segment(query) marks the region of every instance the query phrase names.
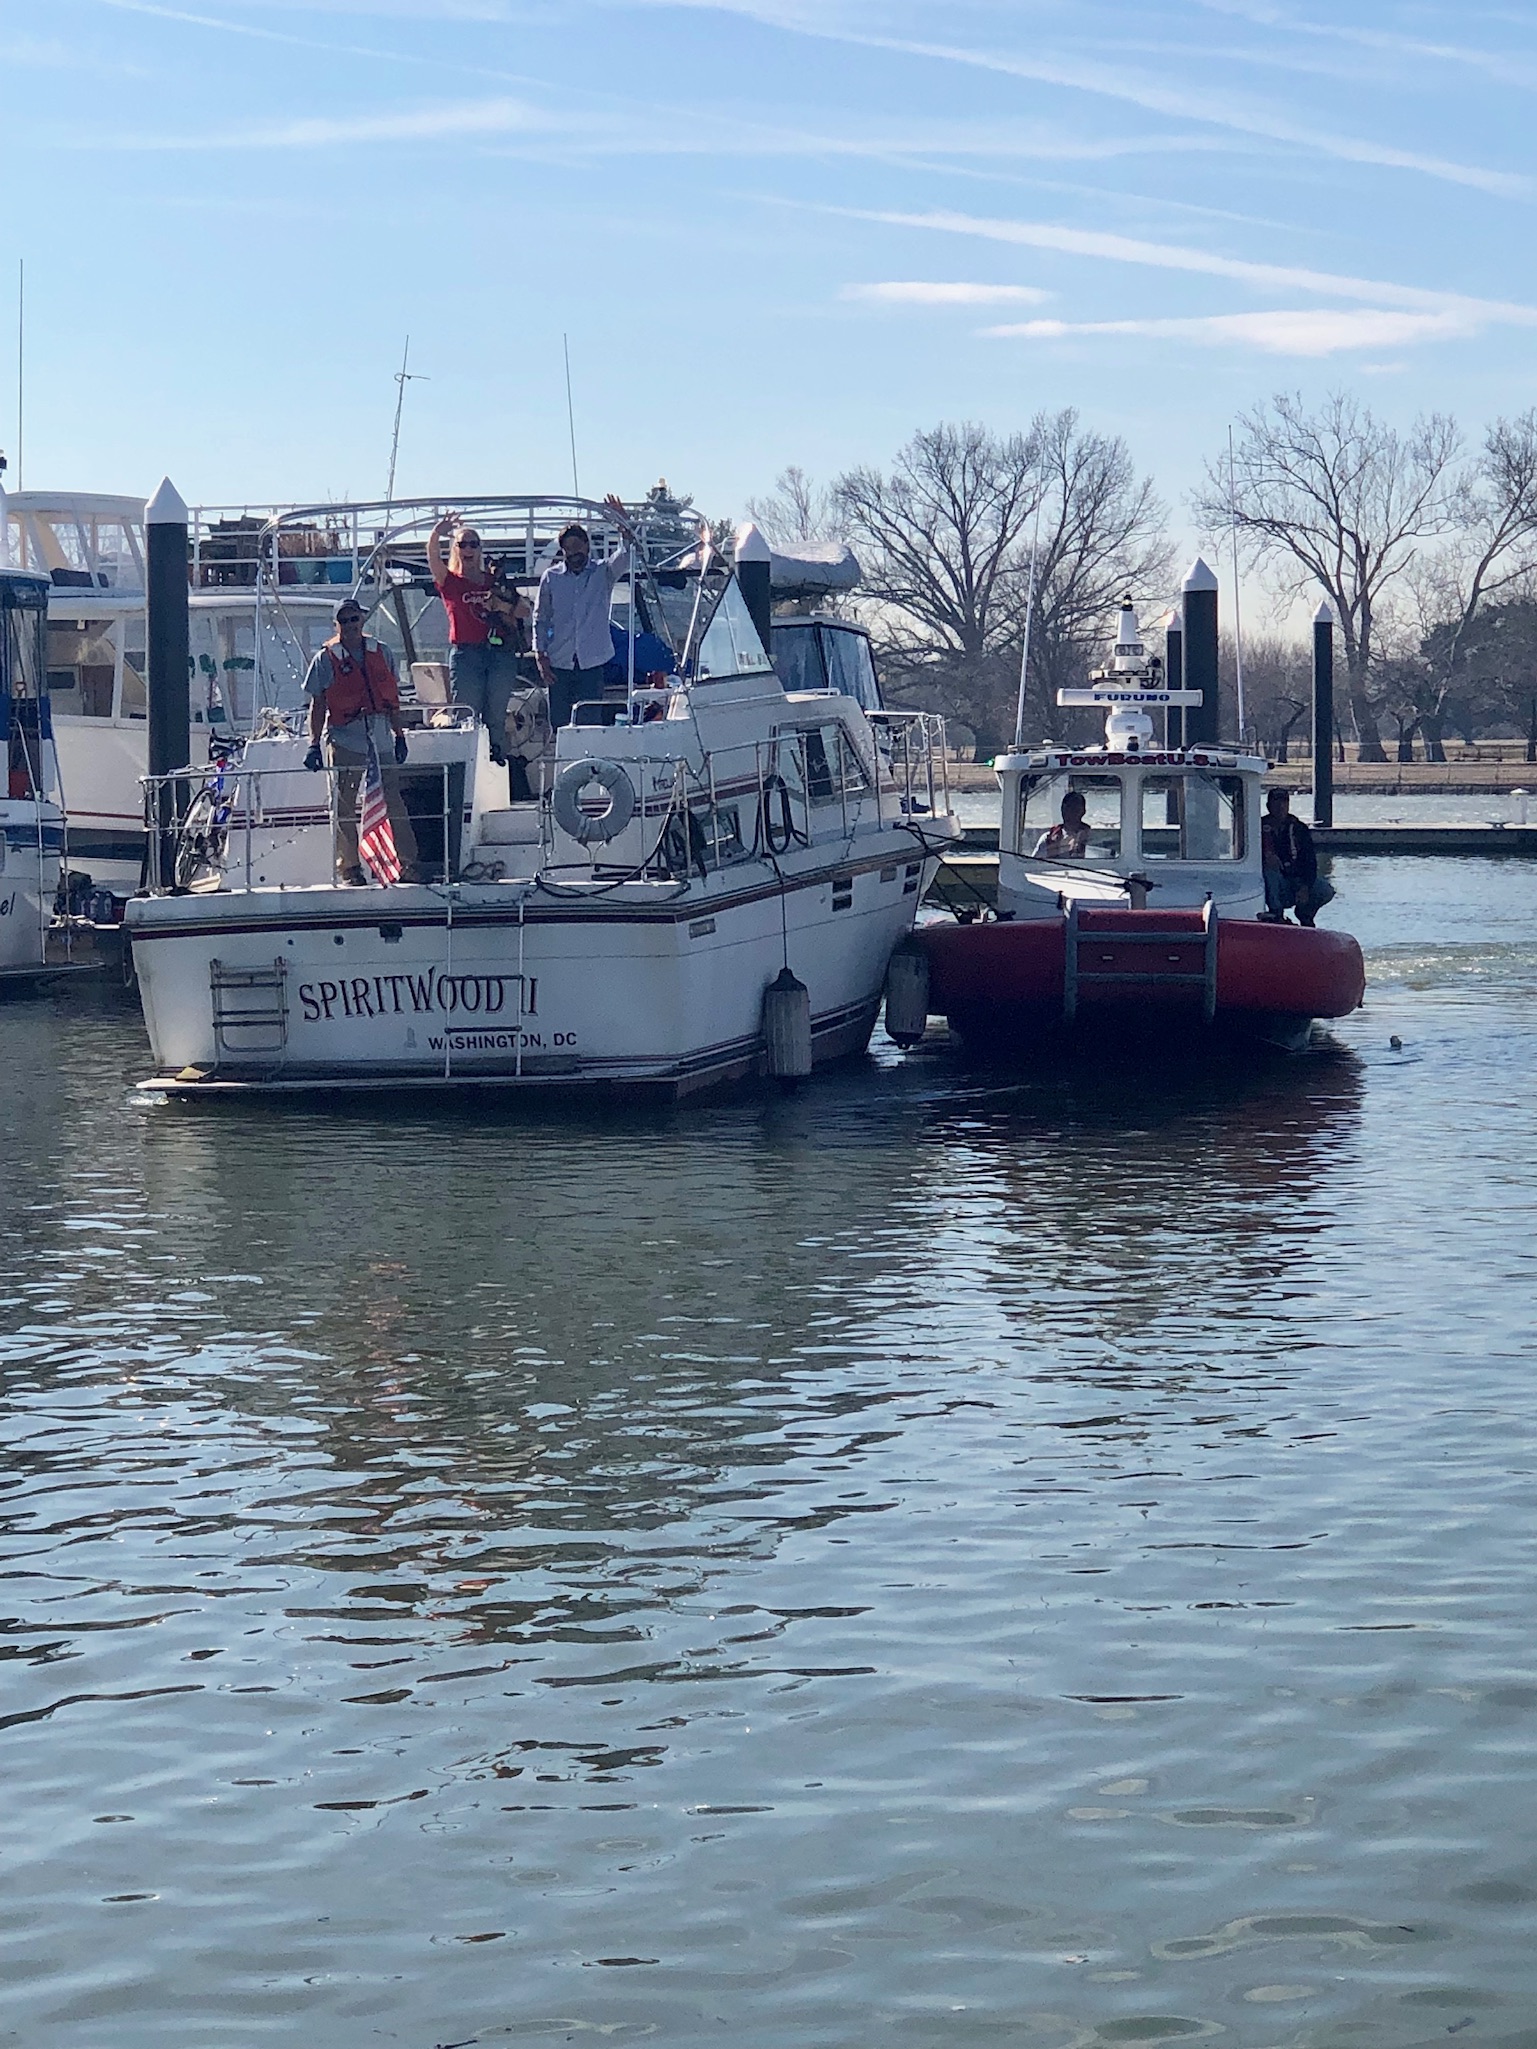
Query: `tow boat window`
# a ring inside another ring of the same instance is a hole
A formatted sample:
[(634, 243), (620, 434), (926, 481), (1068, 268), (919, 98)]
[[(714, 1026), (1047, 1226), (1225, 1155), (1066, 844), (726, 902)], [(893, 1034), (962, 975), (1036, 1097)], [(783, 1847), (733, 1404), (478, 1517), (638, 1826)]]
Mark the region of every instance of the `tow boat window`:
[(1142, 782), (1140, 854), (1145, 861), (1232, 861), (1242, 859), (1245, 851), (1245, 796), (1241, 777), (1198, 774), (1181, 776), (1149, 777)]
[(1062, 801), (1071, 791), (1084, 797), (1088, 839), (1086, 851), (1078, 858), (1090, 862), (1117, 859), (1122, 841), (1121, 821), (1122, 785), (1116, 776), (1084, 774), (1061, 774), (1022, 778), (1020, 797), (1018, 850), (1026, 856), (1033, 855), (1043, 835), (1062, 822)]

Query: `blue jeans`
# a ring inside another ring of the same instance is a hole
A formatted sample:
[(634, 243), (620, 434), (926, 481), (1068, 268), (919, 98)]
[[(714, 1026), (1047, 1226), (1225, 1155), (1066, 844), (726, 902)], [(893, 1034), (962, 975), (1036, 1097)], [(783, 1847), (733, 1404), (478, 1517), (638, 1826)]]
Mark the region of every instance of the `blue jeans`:
[(1265, 866), (1263, 873), (1267, 912), (1273, 917), (1280, 917), (1297, 903), (1297, 889), (1295, 883), (1284, 875), (1279, 868)]
[(484, 643), (477, 645), (451, 645), (449, 663), (453, 700), (472, 709), (489, 730), (493, 751), (499, 754), (505, 750), (507, 703), (516, 679), (516, 655), (510, 650)]
[(549, 704), (549, 724), (554, 731), (571, 723), (573, 708), (578, 701), (602, 700), (604, 695), (605, 667), (584, 668), (579, 667), (570, 669), (556, 668), (554, 672), (555, 682), (548, 690)]

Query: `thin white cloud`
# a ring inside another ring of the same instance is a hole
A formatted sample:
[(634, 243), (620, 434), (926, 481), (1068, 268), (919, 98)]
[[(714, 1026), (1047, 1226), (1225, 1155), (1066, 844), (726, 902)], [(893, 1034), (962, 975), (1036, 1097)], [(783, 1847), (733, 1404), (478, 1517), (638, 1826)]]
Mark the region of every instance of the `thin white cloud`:
[(1188, 89), (1162, 81), (1155, 70), (1124, 71), (1102, 63), (1044, 52), (1026, 55), (902, 37), (843, 25), (823, 12), (764, 0), (638, 0), (641, 5), (698, 7), (744, 16), (786, 32), (976, 69), (1119, 101), (1158, 114), (1281, 143), (1347, 162), (1409, 171), (1505, 197), (1528, 197), (1534, 188), (1530, 178), (1373, 141), (1361, 134), (1324, 131), (1216, 84)]
[(958, 282), (888, 281), (850, 284), (843, 287), (839, 296), (845, 300), (892, 304), (909, 304), (935, 306), (973, 306), (1004, 303), (1039, 304), (1047, 302), (1053, 295), (1045, 290), (1019, 285)]
[(817, 208), (844, 217), (990, 240), (1118, 263), (1222, 277), (1269, 289), (1300, 290), (1331, 298), (1354, 299), (1418, 311), (1460, 313), (1471, 318), (1524, 326), (1537, 325), (1537, 307), (1297, 267), (1255, 262), (1181, 245), (1156, 243), (1116, 234), (1069, 228), (1050, 223), (982, 218), (945, 210), (912, 213), (844, 208)]
[[(883, 130), (849, 124), (830, 132), (778, 126), (722, 109), (673, 109), (590, 94), (586, 110), (569, 106), (570, 95), (527, 77), (481, 70), (483, 80), (509, 78), (540, 90), (540, 98), (502, 96), (403, 108), (377, 107), (365, 115), (321, 115), (172, 133), (102, 131), (93, 127), (50, 139), (80, 149), (155, 151), (251, 151), (375, 142), (409, 142), (455, 136), (492, 142), (515, 138), (520, 159), (533, 153), (562, 160), (618, 154), (706, 156), (729, 158), (863, 160), (932, 173), (989, 175), (972, 169), (973, 159), (1059, 162), (1122, 155), (1140, 146), (1128, 138), (1084, 139), (1027, 124), (988, 127), (966, 122), (912, 120)], [(1154, 139), (1146, 147), (1183, 149), (1187, 143)]]
[(540, 132), (556, 125), (543, 109), (505, 98), (475, 102), (461, 102), (410, 110), (385, 110), (372, 114), (340, 114), (181, 136), (97, 138), (111, 147), (152, 151), (221, 151), (331, 147), (353, 143), (396, 142)]
[(1515, 52), (1492, 50), (1464, 43), (1431, 42), (1380, 29), (1371, 29), (1310, 20), (1252, 0), (1195, 0), (1208, 11), (1281, 30), (1288, 35), (1325, 39), (1390, 55), (1422, 60), (1433, 65), (1453, 64), (1484, 73), (1502, 83), (1528, 90), (1537, 85), (1537, 64)]
[(1410, 313), (1373, 309), (1305, 309), (1267, 311), (1188, 318), (1140, 318), (1095, 322), (1073, 322), (1045, 319), (994, 326), (981, 331), (990, 338), (1051, 340), (1098, 336), (1129, 336), (1186, 340), (1212, 345), (1239, 345), (1278, 355), (1318, 358), (1356, 349), (1406, 346), (1425, 341), (1469, 338), (1479, 332), (1481, 324), (1465, 315), (1449, 313)]

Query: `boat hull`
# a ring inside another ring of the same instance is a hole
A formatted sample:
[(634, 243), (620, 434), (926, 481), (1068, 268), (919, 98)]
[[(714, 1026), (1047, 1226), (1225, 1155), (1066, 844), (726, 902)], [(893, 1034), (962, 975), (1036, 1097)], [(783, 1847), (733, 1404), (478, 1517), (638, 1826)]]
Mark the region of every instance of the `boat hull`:
[(27, 984), (46, 970), (47, 937), (60, 875), (61, 816), (51, 803), (40, 807), (32, 800), (0, 800), (0, 983)]
[(144, 1087), (182, 1095), (366, 1088), (491, 1086), (536, 1091), (588, 1089), (680, 1098), (763, 1072), (762, 995), (787, 960), (810, 992), (814, 1065), (861, 1051), (873, 1028), (890, 951), (909, 930), (924, 878), (920, 861), (893, 860), (888, 850), (833, 878), (826, 873), (731, 891), (632, 886), (611, 898), (559, 903), (537, 889), (520, 898), (504, 886), (461, 887), (450, 904), (431, 888), (275, 890), (135, 900), (126, 921), (158, 1073)]
[(1079, 959), (1093, 962), (1068, 1001), (1069, 932), (1066, 918), (924, 927), (914, 936), (929, 961), (929, 1007), (975, 1048), (1002, 1054), (1067, 1034), (1094, 1034), (1173, 1047), (1207, 1045), (1213, 1032), (1294, 1049), (1306, 1043), (1314, 1020), (1345, 1016), (1360, 1005), (1366, 982), (1359, 944), (1346, 933), (1228, 918), (1217, 925), (1214, 986), (1208, 991), (1202, 974), (1204, 938), (1199, 912), (1120, 911), (1086, 916), (1079, 938)]

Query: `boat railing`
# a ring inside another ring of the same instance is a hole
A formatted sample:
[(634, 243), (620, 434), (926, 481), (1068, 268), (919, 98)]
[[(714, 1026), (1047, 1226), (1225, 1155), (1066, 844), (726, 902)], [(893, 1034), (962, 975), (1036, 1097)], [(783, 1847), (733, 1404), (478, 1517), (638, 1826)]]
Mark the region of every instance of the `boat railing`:
[[(319, 778), (325, 791), (326, 875), (330, 875), (336, 835), (339, 778), (359, 771), (327, 763), (315, 770), (301, 764), (250, 767), (231, 758), (141, 778), (147, 843), (146, 886), (149, 894), (184, 894), (216, 890), (227, 883), (234, 851), (234, 871), (247, 891), (255, 886), (258, 834), (321, 826), (310, 805), (300, 808), (273, 798), (273, 785), (297, 785), (307, 796)], [(443, 879), (450, 880), (455, 771), (463, 762), (417, 763), (413, 774), (419, 779), (436, 769), (438, 778)], [(420, 825), (423, 813), (412, 814)]]
[[(905, 825), (950, 807), (941, 718), (920, 711), (871, 714), (875, 760), (870, 763), (841, 721), (830, 727), (784, 726), (771, 735), (693, 756), (615, 748), (613, 757), (634, 785), (636, 844), (629, 831), (587, 848), (584, 862), (560, 861), (551, 776), (537, 799), (540, 873), (580, 867), (595, 877), (701, 874), (755, 859), (777, 863), (794, 850), (849, 843), (861, 832)], [(327, 765), (316, 771), (295, 763), (255, 764), (245, 755), (142, 779), (148, 847), (147, 885), (152, 894), (255, 885), (261, 835), (326, 828), (325, 854), (314, 881), (331, 874), (340, 769)], [(470, 851), (453, 861), (453, 819), (473, 810), (460, 781), (470, 764), (460, 759), (413, 763), (413, 781), (438, 773), (443, 880), (471, 879), (464, 870), (486, 866)], [(297, 713), (265, 712), (256, 737), (297, 739)], [(323, 814), (312, 798), (318, 774), (327, 795)], [(473, 715), (465, 711), (454, 729), (473, 727)], [(559, 776), (575, 764), (556, 763)]]
[[(875, 735), (878, 759), (884, 763), (904, 814), (911, 817), (920, 806), (931, 815), (951, 810), (949, 759), (945, 741), (945, 724), (941, 715), (915, 710), (880, 710), (865, 714)], [(877, 776), (878, 794), (883, 779)]]

